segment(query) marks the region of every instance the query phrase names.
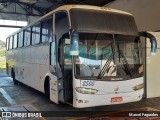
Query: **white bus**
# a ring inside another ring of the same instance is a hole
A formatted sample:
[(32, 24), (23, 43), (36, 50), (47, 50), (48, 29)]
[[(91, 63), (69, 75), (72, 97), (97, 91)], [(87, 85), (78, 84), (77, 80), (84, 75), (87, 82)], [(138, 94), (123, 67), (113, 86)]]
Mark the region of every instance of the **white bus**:
[(67, 6), (62, 6), (52, 11), (33, 23), (21, 29), (7, 38), (6, 42), (7, 50), (6, 56), (7, 64), (6, 62), (7, 72), (13, 79), (14, 84), (23, 83), (37, 90), (42, 92), (48, 96), (50, 100), (58, 104), (62, 102), (70, 104), (78, 108), (125, 103), (141, 100), (144, 92), (143, 77), (143, 65), (142, 61), (140, 35), (149, 37), (152, 45), (151, 51), (154, 55), (156, 51), (156, 41), (154, 37), (148, 33), (143, 33), (139, 34), (133, 17), (131, 14), (121, 11), (113, 9), (101, 7), (82, 5), (65, 5)]

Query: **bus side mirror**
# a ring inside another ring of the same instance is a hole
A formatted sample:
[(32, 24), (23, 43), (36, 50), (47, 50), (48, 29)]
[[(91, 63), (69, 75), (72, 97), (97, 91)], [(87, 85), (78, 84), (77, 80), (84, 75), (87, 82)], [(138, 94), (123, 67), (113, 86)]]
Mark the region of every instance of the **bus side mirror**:
[(155, 37), (151, 34), (147, 32), (140, 32), (139, 35), (142, 36), (146, 37), (150, 39), (151, 47), (151, 55), (156, 55), (157, 49), (157, 41)]
[(79, 54), (79, 37), (78, 33), (74, 32), (71, 34), (71, 40), (70, 51), (70, 55), (74, 56), (78, 56)]

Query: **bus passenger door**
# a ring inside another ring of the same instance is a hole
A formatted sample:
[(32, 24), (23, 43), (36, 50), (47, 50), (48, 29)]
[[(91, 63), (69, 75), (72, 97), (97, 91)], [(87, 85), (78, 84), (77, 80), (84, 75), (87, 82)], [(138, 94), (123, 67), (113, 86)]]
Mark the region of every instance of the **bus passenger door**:
[(71, 60), (72, 58), (70, 54), (70, 44), (69, 33), (66, 38), (66, 35), (63, 39), (63, 66), (64, 64), (63, 68), (63, 72), (64, 80), (63, 85), (65, 89), (64, 90), (64, 98), (66, 102), (71, 103), (73, 102), (73, 86), (72, 82), (73, 84), (72, 69), (72, 64)]
[(70, 39), (64, 35), (61, 39), (59, 43), (58, 56), (58, 70), (57, 72), (58, 82), (62, 85), (57, 87), (59, 87), (59, 92), (60, 90), (59, 94), (60, 100), (63, 102), (72, 104), (73, 100), (73, 86), (72, 81), (73, 83), (72, 72), (72, 68), (70, 52)]
[(64, 11), (61, 12), (59, 12), (55, 13), (55, 31), (57, 46), (58, 46), (57, 51), (57, 72), (58, 84), (58, 88), (59, 94), (58, 92), (59, 101), (66, 103), (71, 103), (72, 105), (72, 100), (73, 98), (72, 93), (73, 95), (72, 86), (73, 88), (72, 83), (72, 65), (70, 64), (65, 64), (65, 52), (64, 54), (66, 46), (65, 45), (65, 39), (68, 39), (69, 37), (69, 28), (70, 28), (68, 16), (66, 12)]
[(55, 42), (51, 42), (50, 45), (50, 70), (52, 74), (51, 76), (50, 74), (51, 79), (50, 80), (50, 100), (56, 102), (54, 103), (58, 103), (58, 88), (57, 75), (56, 68), (57, 70), (56, 65), (56, 54), (55, 50), (56, 50), (55, 46)]

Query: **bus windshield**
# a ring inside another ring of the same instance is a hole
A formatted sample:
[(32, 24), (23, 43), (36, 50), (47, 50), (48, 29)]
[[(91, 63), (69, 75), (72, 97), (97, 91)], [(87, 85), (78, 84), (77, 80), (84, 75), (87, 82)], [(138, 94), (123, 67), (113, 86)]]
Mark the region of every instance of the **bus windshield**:
[(142, 76), (143, 72), (142, 67), (142, 63), (141, 52), (140, 48), (141, 48), (138, 37), (134, 36), (123, 35), (119, 35), (95, 33), (80, 33), (79, 36), (79, 56), (76, 57), (75, 68), (75, 73), (77, 77), (87, 77), (92, 79), (94, 78), (101, 79), (107, 77), (126, 77), (126, 76), (130, 78), (138, 76), (138, 77)]

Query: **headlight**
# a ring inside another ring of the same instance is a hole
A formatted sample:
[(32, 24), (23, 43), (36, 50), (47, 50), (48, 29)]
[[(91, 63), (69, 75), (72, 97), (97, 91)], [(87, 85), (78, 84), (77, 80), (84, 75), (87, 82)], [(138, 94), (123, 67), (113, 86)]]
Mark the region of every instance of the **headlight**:
[(98, 92), (98, 90), (89, 88), (77, 87), (76, 86), (76, 91), (83, 94), (94, 94)]
[(134, 89), (136, 91), (141, 89), (144, 88), (144, 84), (143, 83), (138, 85), (137, 85), (133, 87), (133, 91)]

